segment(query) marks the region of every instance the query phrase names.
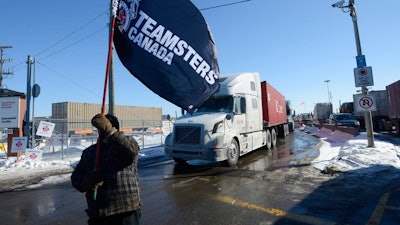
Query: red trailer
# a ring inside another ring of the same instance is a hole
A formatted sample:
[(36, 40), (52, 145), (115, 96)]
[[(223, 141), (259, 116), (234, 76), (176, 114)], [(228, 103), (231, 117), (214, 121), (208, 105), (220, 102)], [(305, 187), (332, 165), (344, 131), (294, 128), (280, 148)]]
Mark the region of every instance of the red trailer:
[(386, 87), (388, 102), (389, 119), (393, 122), (396, 128), (396, 132), (400, 135), (400, 80), (398, 81), (393, 83), (387, 86)]
[(264, 80), (261, 84), (261, 93), (262, 98), (261, 98), (263, 110), (263, 120), (268, 124), (267, 126), (269, 127), (287, 123), (286, 103), (285, 98), (283, 95), (268, 83)]
[(271, 85), (264, 80), (261, 84), (261, 98), (263, 118), (264, 123), (264, 127), (270, 128), (271, 127), (277, 127), (278, 136), (286, 136), (289, 132), (288, 128), (286, 125), (288, 122), (287, 118), (286, 103), (285, 97)]

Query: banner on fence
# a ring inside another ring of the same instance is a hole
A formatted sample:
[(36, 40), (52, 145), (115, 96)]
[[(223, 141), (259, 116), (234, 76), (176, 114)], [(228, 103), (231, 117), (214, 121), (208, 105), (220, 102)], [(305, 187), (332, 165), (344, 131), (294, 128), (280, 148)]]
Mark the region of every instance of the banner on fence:
[(74, 135), (73, 133), (70, 137), (70, 141), (69, 146), (79, 146), (81, 145), (82, 135)]
[(50, 147), (53, 146), (60, 146), (62, 145), (62, 141), (63, 135), (61, 134), (53, 134), (52, 136), (46, 139), (46, 146)]

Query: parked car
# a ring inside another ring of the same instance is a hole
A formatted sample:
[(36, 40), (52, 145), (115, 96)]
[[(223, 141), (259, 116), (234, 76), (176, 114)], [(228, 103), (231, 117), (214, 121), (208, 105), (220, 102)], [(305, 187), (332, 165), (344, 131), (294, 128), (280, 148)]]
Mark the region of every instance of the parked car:
[(350, 113), (339, 113), (335, 114), (331, 114), (328, 119), (329, 123), (330, 124), (338, 126), (345, 126), (354, 127), (358, 127), (360, 126), (360, 122), (355, 118), (355, 116)]

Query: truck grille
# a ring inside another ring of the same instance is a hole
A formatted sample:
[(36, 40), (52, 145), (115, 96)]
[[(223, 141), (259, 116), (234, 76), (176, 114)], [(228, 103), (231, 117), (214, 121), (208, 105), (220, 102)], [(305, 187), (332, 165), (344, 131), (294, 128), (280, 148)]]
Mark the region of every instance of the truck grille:
[(199, 145), (200, 143), (201, 127), (189, 126), (177, 126), (174, 131), (175, 137), (174, 135), (175, 144), (184, 144)]

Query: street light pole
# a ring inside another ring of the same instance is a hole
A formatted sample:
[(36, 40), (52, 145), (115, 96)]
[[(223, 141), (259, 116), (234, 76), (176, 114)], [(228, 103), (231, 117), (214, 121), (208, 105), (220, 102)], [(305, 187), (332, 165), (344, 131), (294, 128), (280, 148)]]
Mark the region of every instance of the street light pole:
[[(356, 13), (354, 0), (349, 0), (349, 5), (347, 6), (343, 6), (344, 1), (341, 1), (332, 5), (334, 7), (341, 8), (343, 11), (343, 8), (349, 8), (350, 15), (352, 19), (354, 29), (355, 39), (357, 51), (357, 56), (362, 56), (362, 53), (360, 40), (358, 27), (357, 20), (357, 15)], [(374, 140), (373, 131), (372, 120), (371, 111), (365, 109), (364, 114), (365, 124), (368, 141), (368, 147), (373, 147), (374, 145)], [(368, 90), (366, 86), (362, 86), (362, 92), (363, 96), (368, 94)], [(358, 68), (360, 68), (359, 66), (358, 64)]]
[(327, 84), (328, 98), (328, 102), (331, 103), (331, 97), (332, 99), (331, 94), (329, 87), (329, 84), (330, 80), (325, 80), (324, 82), (328, 83)]

